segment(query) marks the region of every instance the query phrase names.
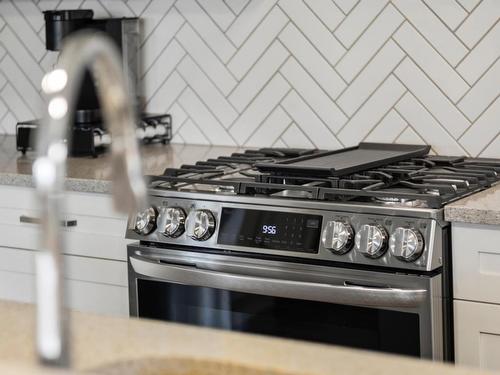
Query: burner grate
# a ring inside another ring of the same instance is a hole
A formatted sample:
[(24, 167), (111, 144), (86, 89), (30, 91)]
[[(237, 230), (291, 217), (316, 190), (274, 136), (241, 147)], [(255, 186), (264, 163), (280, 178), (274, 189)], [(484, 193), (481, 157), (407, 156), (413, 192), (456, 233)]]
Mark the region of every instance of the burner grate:
[(254, 165), (258, 163), (270, 163), (297, 157), (297, 155), (306, 155), (323, 152), (318, 150), (270, 149), (261, 149), (247, 151), (198, 162), (193, 165), (183, 165), (179, 168), (167, 168), (162, 176), (150, 176), (151, 187), (161, 189), (180, 190), (187, 191), (191, 190), (221, 193), (229, 192), (236, 194), (280, 197), (290, 199), (302, 199), (407, 205), (411, 202), (418, 202), (419, 207), (439, 208), (445, 204), (490, 186), (500, 179), (500, 160), (456, 157), (432, 156), (413, 158), (343, 176), (285, 175), (269, 172), (260, 172)]

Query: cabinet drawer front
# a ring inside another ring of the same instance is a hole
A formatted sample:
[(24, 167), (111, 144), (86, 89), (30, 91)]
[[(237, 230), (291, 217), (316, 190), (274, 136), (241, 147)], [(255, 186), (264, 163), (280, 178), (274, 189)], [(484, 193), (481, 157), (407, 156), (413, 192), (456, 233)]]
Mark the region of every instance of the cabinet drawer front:
[(26, 250), (16, 249), (10, 248), (0, 247), (0, 271), (23, 273), (30, 274), (34, 274), (35, 270), (34, 262), (34, 258), (35, 252)]
[[(123, 218), (122, 214), (118, 213), (114, 210), (112, 198), (110, 194), (71, 192), (65, 192), (64, 198), (65, 204), (65, 211), (69, 213), (99, 217), (118, 218)], [(15, 208), (27, 210), (36, 210), (38, 204), (34, 188), (30, 188), (13, 186), (6, 186), (0, 186), (0, 208)]]
[(33, 303), (35, 300), (35, 277), (33, 274), (21, 273), (0, 270), (0, 299), (5, 300), (27, 303)]
[(81, 311), (107, 315), (122, 316), (129, 316), (128, 292), (128, 288), (116, 286), (70, 280), (68, 281), (69, 299), (68, 303), (71, 309)]
[(66, 277), (71, 280), (76, 281), (91, 282), (117, 286), (128, 288), (128, 270), (126, 262), (103, 260), (105, 259), (98, 259), (70, 256), (65, 256)]
[(500, 304), (500, 272), (500, 226), (494, 226), (471, 224), (453, 223), (452, 228), (453, 270), (454, 298), (467, 300), (488, 302)]
[[(130, 242), (125, 239), (127, 216), (114, 211), (112, 197), (108, 194), (68, 192), (65, 195), (64, 216), (65, 220), (76, 220), (76, 226), (64, 228), (66, 244), (66, 253), (70, 254), (126, 261), (126, 244)], [(0, 186), (0, 231), (2, 235), (0, 239), (0, 246), (20, 248), (35, 250), (39, 248), (38, 237), (39, 224), (19, 221), (22, 215), (31, 218), (39, 218), (40, 214), (37, 205), (35, 190), (31, 188)]]
[[(128, 286), (127, 262), (125, 262), (66, 255), (64, 257), (66, 278), (70, 280), (98, 283), (124, 287)], [(0, 264), (0, 271), (15, 273), (20, 273), (34, 275), (35, 271), (35, 258), (36, 252), (27, 250), (7, 248), (0, 247), (0, 256), (2, 260)], [(17, 289), (16, 284), (10, 284), (11, 289)]]
[[(128, 295), (128, 289), (125, 287), (72, 280), (67, 280), (67, 285), (69, 293), (68, 307), (73, 310), (100, 314), (120, 316), (129, 316)], [(0, 271), (0, 299), (26, 303), (34, 303), (36, 298), (35, 285), (35, 275), (30, 274)]]
[(476, 367), (486, 370), (500, 371), (500, 305), (496, 305), (458, 300), (454, 302), (455, 345), (455, 360), (457, 364)]
[[(66, 253), (70, 254), (126, 261), (126, 246), (130, 241), (125, 239), (126, 218), (114, 218), (98, 217), (75, 214), (65, 214), (67, 220), (75, 221), (77, 226), (62, 228), (66, 243)], [(21, 217), (39, 218), (39, 212), (32, 210), (5, 208), (0, 208), (0, 231), (3, 235), (0, 239), (0, 246), (36, 250), (39, 246), (39, 224), (21, 221)]]

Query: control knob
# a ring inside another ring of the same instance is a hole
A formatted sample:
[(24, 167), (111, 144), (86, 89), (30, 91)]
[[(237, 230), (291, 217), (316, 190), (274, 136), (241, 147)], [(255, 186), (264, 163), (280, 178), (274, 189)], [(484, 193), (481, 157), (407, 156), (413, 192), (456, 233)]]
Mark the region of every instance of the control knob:
[(188, 233), (191, 238), (198, 241), (204, 241), (209, 239), (213, 234), (215, 230), (216, 221), (214, 216), (210, 210), (201, 209), (190, 213), (188, 220)]
[(156, 223), (158, 214), (156, 209), (153, 206), (141, 212), (136, 214), (134, 229), (135, 232), (139, 234), (144, 236), (149, 234), (156, 229)]
[(364, 224), (360, 229), (356, 235), (355, 240), (356, 250), (361, 253), (365, 256), (371, 258), (378, 258), (384, 254), (387, 249), (387, 242), (388, 236), (387, 232), (384, 227), (378, 224), (372, 225)]
[(334, 253), (340, 255), (344, 254), (348, 252), (352, 249), (353, 244), (354, 234), (352, 227), (347, 223), (340, 221), (329, 221), (326, 225), (324, 230), (322, 234), (322, 242), (325, 248), (329, 249)]
[(424, 242), (422, 234), (418, 230), (411, 228), (398, 227), (391, 236), (389, 242), (389, 247), (392, 254), (397, 258), (403, 261), (410, 262), (414, 261), (420, 257), (424, 249)]
[(164, 214), (165, 216), (165, 225), (163, 234), (168, 237), (176, 238), (183, 234), (185, 230), (185, 224), (186, 216), (185, 212), (182, 208), (174, 207), (167, 207)]

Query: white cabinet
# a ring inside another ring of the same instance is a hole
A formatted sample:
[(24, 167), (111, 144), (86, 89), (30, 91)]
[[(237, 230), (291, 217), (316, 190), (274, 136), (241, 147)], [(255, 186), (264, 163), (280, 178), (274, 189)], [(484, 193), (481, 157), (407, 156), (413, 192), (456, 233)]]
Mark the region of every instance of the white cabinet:
[(461, 223), (452, 223), (452, 244), (454, 304), (455, 346), (455, 359), (457, 364), (478, 367), (484, 369), (500, 371), (500, 226), (484, 225)]
[(458, 299), (487, 302), (500, 304), (500, 226), (483, 225), (459, 223), (453, 223), (452, 228), (453, 269), (454, 281), (454, 297)]
[(485, 370), (489, 370), (500, 371), (500, 305), (456, 300), (454, 303), (455, 329), (455, 355), (457, 364), (478, 367)]
[[(69, 295), (68, 302), (70, 308), (83, 311), (124, 316), (128, 315), (128, 299), (126, 249), (127, 242), (124, 237), (126, 226), (126, 217), (114, 212), (110, 195), (70, 192), (66, 196), (65, 218), (76, 221), (76, 226), (64, 228), (66, 245), (65, 260), (65, 270)], [(39, 218), (33, 189), (0, 185), (0, 298), (24, 302), (35, 302), (35, 292), (34, 258), (38, 247), (38, 224), (23, 222), (20, 217)]]

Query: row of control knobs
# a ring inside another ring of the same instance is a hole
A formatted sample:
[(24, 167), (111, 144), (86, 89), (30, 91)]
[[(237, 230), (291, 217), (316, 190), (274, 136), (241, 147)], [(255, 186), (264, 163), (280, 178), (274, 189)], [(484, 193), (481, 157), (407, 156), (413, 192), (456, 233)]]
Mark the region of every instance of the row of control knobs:
[(163, 226), (159, 231), (164, 235), (171, 238), (175, 238), (181, 236), (185, 231), (193, 239), (199, 241), (204, 241), (209, 239), (214, 233), (216, 224), (214, 216), (211, 211), (203, 209), (193, 211), (187, 216), (184, 210), (178, 207), (169, 207), (164, 209), (160, 214), (165, 216), (164, 219), (160, 220), (158, 211), (153, 206), (136, 215), (136, 220), (134, 229), (136, 233), (143, 235), (147, 235), (153, 232), (157, 227), (157, 223), (161, 222)]
[(424, 242), (423, 237), (419, 231), (413, 228), (399, 227), (389, 236), (387, 230), (382, 226), (378, 224), (366, 224), (361, 226), (356, 234), (350, 224), (340, 221), (328, 221), (324, 229), (322, 236), (322, 240), (324, 247), (336, 254), (342, 255), (348, 252), (355, 247), (356, 251), (369, 258), (380, 258), (389, 249), (392, 254), (397, 258), (403, 261), (410, 262), (414, 261), (420, 257), (424, 249)]
[[(323, 246), (334, 253), (339, 255), (346, 254), (354, 248), (359, 253), (369, 258), (375, 259), (381, 257), (389, 249), (393, 256), (403, 261), (410, 262), (414, 261), (420, 257), (424, 249), (424, 242), (423, 237), (419, 231), (413, 228), (397, 227), (390, 236), (385, 228), (378, 224), (366, 224), (361, 226), (355, 235), (351, 224), (341, 221), (328, 221), (325, 226), (322, 235)], [(216, 220), (211, 210), (202, 209), (194, 210), (187, 215), (183, 209), (178, 207), (168, 207), (163, 209), (161, 213), (165, 217), (160, 220), (157, 208), (151, 207), (137, 215), (134, 230), (141, 235), (150, 235), (157, 227), (158, 223), (162, 223), (163, 227), (159, 231), (167, 237), (177, 238), (186, 232), (189, 237), (198, 241), (207, 241), (215, 232)]]

